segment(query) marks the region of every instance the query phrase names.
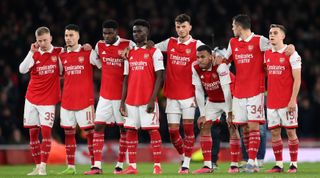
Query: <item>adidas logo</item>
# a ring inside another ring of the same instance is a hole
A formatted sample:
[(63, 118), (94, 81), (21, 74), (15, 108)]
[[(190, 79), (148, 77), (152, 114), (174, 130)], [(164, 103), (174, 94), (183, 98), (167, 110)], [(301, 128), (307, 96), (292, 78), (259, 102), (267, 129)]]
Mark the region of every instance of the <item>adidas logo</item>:
[(105, 52), (104, 50), (102, 53), (103, 55), (107, 53)]
[(175, 52), (175, 49), (173, 48), (169, 51), (174, 52)]
[(66, 60), (62, 63), (65, 64), (67, 63), (67, 60)]
[(36, 61), (36, 64), (39, 64), (40, 62), (41, 61)]
[(267, 62), (270, 62), (270, 59), (267, 59)]
[(235, 48), (235, 51), (238, 51), (238, 48)]

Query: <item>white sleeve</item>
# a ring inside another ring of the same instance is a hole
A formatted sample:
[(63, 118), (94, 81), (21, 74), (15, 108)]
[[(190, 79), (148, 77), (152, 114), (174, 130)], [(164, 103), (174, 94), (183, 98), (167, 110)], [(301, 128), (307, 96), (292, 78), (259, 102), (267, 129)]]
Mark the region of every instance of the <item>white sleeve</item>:
[(224, 57), (225, 59), (229, 59), (232, 54), (231, 45), (229, 41), (228, 47), (225, 53)]
[(229, 69), (228, 65), (224, 63), (223, 63), (219, 65), (217, 69), (217, 72), (219, 76), (221, 86), (226, 85), (231, 83), (231, 81)]
[(232, 97), (230, 87), (230, 85), (228, 84), (224, 85), (221, 85), (225, 100), (226, 108), (225, 107), (225, 112), (227, 113), (232, 111)]
[(268, 39), (266, 37), (262, 36), (260, 38), (260, 50), (264, 52), (269, 49), (271, 49), (271, 46)]
[(102, 65), (100, 60), (99, 59), (96, 51), (95, 50), (91, 50), (90, 57), (90, 64), (94, 65), (100, 69)]
[(124, 71), (123, 75), (128, 75), (129, 73), (129, 64), (128, 60), (124, 60)]
[(134, 48), (136, 46), (136, 42), (135, 44), (131, 39), (129, 42), (129, 45), (130, 49)]
[(194, 68), (194, 65), (192, 65), (192, 84), (196, 86), (199, 85), (201, 86), (202, 85), (201, 82), (200, 78), (198, 74)]
[(160, 50), (158, 49), (156, 49), (153, 55), (153, 63), (155, 71), (162, 70), (164, 70), (163, 57), (163, 56)]
[(97, 55), (99, 55), (98, 42), (95, 47), (95, 52), (96, 50)]
[(205, 45), (202, 41), (198, 40), (197, 40), (196, 44), (196, 48), (198, 48), (200, 46)]
[(197, 104), (200, 112), (200, 116), (205, 116), (205, 98), (204, 91), (202, 85), (196, 85), (195, 88), (195, 95)]
[(29, 69), (34, 65), (33, 53), (34, 54), (33, 52), (29, 51), (29, 52), (23, 61), (19, 66), (19, 72), (23, 74), (27, 73), (28, 71), (29, 73)]
[(170, 38), (169, 38), (165, 40), (156, 44), (155, 43), (155, 48), (158, 48), (160, 51), (165, 52), (167, 51), (167, 49)]
[(292, 69), (300, 69), (301, 67), (302, 62), (301, 59), (300, 55), (295, 51), (290, 57), (290, 62)]

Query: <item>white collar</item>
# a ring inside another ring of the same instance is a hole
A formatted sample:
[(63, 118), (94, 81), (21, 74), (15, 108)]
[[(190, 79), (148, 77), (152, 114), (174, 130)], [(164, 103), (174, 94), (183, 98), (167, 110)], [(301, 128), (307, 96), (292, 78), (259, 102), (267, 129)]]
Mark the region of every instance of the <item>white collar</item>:
[(118, 46), (120, 43), (120, 38), (121, 37), (117, 36), (117, 40), (112, 44), (105, 44), (108, 46), (112, 46), (110, 45), (114, 46)]
[(136, 50), (140, 48), (145, 49), (146, 49), (146, 45), (145, 45), (141, 47), (135, 46), (134, 49)]
[(250, 36), (245, 39), (243, 39), (239, 37), (239, 41), (243, 41), (248, 42), (253, 38), (254, 34), (253, 31)]
[(287, 45), (284, 45), (284, 47), (278, 50), (276, 50), (273, 48), (271, 49), (273, 53), (274, 52), (283, 53), (287, 47)]
[(189, 35), (190, 37), (187, 41), (183, 42), (182, 43), (179, 39), (179, 36), (177, 39), (177, 43), (179, 44), (183, 43), (182, 44), (188, 45), (193, 39), (191, 35)]
[(44, 53), (52, 53), (53, 49), (54, 49), (53, 45), (50, 45), (50, 47), (48, 51), (42, 51), (40, 47), (39, 50), (39, 51), (42, 56)]
[(70, 52), (79, 52), (81, 49), (82, 45), (80, 44), (77, 46), (79, 47), (74, 50), (69, 49), (71, 48), (67, 48), (67, 52), (69, 53)]

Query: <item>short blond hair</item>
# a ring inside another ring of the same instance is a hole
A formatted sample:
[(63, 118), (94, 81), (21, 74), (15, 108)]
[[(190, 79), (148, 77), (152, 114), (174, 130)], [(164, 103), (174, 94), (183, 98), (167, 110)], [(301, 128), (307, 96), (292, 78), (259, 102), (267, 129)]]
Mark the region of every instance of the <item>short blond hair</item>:
[(50, 34), (50, 32), (49, 28), (48, 28), (44, 26), (37, 28), (37, 30), (35, 32), (35, 36), (40, 36), (47, 33), (48, 34)]

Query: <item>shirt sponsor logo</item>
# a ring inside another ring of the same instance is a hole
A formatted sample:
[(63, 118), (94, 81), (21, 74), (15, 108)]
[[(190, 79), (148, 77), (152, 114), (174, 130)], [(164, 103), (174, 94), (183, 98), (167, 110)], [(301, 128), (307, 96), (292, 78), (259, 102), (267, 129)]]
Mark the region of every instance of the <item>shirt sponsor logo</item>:
[(180, 56), (172, 54), (170, 54), (171, 63), (175, 65), (181, 65), (186, 66), (190, 61), (190, 57)]

